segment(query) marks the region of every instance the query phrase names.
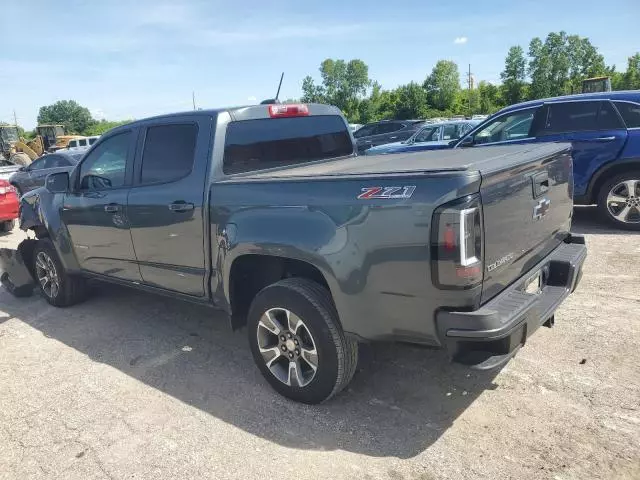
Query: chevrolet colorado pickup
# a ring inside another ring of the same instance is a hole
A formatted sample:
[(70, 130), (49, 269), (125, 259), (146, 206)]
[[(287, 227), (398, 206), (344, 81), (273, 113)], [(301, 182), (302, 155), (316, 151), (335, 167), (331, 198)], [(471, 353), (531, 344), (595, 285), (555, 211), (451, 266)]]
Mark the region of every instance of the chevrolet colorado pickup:
[(50, 304), (64, 308), (83, 299), (88, 278), (106, 280), (224, 309), (234, 330), (246, 326), (252, 355), (265, 378), (279, 393), (303, 403), (323, 402), (346, 386), (356, 370), (359, 341), (396, 340), (446, 348), (453, 360), (481, 369), (501, 366), (509, 360), (541, 324), (552, 325), (555, 310), (577, 285), (587, 250), (581, 237), (570, 234), (572, 211), (572, 163), (568, 144), (544, 144), (363, 157), (355, 156), (353, 136), (337, 108), (321, 105), (275, 105), (192, 112), (151, 118), (121, 126), (102, 136), (71, 173), (63, 172), (48, 175), (45, 187), (29, 192), (21, 198), (21, 229), (34, 231), (36, 236), (21, 253), (43, 295)]

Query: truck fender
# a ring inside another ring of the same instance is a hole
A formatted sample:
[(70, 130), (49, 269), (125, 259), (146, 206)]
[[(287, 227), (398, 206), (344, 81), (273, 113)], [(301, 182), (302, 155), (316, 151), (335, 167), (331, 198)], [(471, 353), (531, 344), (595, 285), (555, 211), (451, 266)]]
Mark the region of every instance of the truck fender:
[(69, 272), (78, 271), (80, 268), (76, 258), (68, 231), (62, 222), (60, 215), (62, 210), (64, 194), (54, 194), (42, 187), (24, 194), (20, 201), (20, 215), (19, 220), (20, 228), (25, 231), (33, 230), (38, 238), (49, 237), (65, 270)]
[[(218, 284), (211, 287), (217, 302), (221, 307), (230, 312), (231, 301), (230, 284), (234, 262), (243, 257), (253, 255), (303, 262), (321, 273), (339, 310), (341, 286), (333, 267), (334, 262), (327, 259), (332, 257), (326, 254), (327, 248), (334, 248), (337, 253), (341, 248), (333, 244), (345, 241), (344, 236), (329, 217), (320, 211), (302, 207), (258, 207), (236, 211), (224, 223), (218, 224), (216, 234), (212, 236), (214, 243), (218, 239), (218, 246), (214, 245), (214, 265), (217, 250), (217, 264), (221, 270)], [(296, 225), (296, 229), (292, 230), (290, 225)]]

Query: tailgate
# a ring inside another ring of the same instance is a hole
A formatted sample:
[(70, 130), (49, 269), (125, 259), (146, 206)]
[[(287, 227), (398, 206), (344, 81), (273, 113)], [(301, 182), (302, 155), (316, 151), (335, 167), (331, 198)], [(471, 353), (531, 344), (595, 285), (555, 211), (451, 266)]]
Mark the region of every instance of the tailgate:
[(557, 144), (537, 144), (513, 157), (508, 167), (493, 171), (481, 171), (482, 179), (480, 192), (483, 206), (484, 240), (484, 255), (485, 265), (482, 296), (483, 304), (526, 273), (562, 242), (569, 232), (573, 207), (572, 197), (573, 193), (572, 163), (569, 146)]

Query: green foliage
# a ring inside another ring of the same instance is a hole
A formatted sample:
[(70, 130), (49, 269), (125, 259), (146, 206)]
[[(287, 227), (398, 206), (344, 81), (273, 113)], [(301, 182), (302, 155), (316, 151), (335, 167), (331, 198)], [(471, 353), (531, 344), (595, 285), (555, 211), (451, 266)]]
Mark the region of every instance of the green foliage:
[(87, 136), (101, 135), (112, 129), (116, 127), (124, 124), (129, 123), (134, 120), (114, 121), (108, 121), (103, 119), (97, 122), (95, 122), (88, 128), (81, 133)]
[(521, 46), (512, 46), (509, 50), (505, 62), (505, 69), (501, 74), (501, 78), (503, 82), (503, 95), (506, 103), (510, 104), (519, 103), (525, 99), (526, 69), (527, 63), (525, 58), (524, 51)]
[(329, 103), (341, 109), (349, 119), (357, 123), (360, 113), (360, 104), (366, 94), (371, 82), (368, 76), (368, 67), (362, 60), (354, 59), (347, 62), (341, 60), (325, 59), (319, 68), (323, 85), (316, 85), (310, 76), (304, 77), (302, 88), (303, 93), (302, 102), (308, 102)]
[(620, 89), (640, 89), (640, 52), (639, 52), (628, 58), (628, 64), (626, 72), (622, 74), (619, 81), (619, 85)]
[(460, 83), (460, 78), (457, 63), (447, 60), (439, 60), (436, 64), (431, 73), (426, 79), (423, 86), (427, 93), (429, 103), (439, 110), (447, 110), (452, 108), (457, 96), (461, 90)]
[(398, 87), (395, 92), (397, 96), (395, 101), (393, 117), (397, 119), (415, 119), (424, 118), (428, 107), (427, 93), (418, 83), (413, 82)]
[(37, 119), (39, 124), (63, 124), (66, 132), (76, 134), (84, 132), (95, 123), (88, 109), (79, 105), (75, 100), (63, 100), (50, 105), (41, 107)]

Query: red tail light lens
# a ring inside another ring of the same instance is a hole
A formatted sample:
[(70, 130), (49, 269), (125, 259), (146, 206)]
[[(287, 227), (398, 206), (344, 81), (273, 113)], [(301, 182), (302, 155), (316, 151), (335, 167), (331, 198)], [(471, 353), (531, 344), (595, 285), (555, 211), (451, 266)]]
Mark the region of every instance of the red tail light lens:
[(444, 205), (436, 210), (433, 217), (431, 250), (432, 258), (432, 276), (434, 284), (440, 288), (447, 289), (464, 289), (473, 287), (479, 284), (483, 280), (482, 221), (482, 210), (478, 195), (469, 197)]
[(271, 118), (283, 118), (288, 117), (309, 116), (309, 111), (308, 106), (303, 104), (275, 104), (273, 105), (269, 105), (268, 110)]

